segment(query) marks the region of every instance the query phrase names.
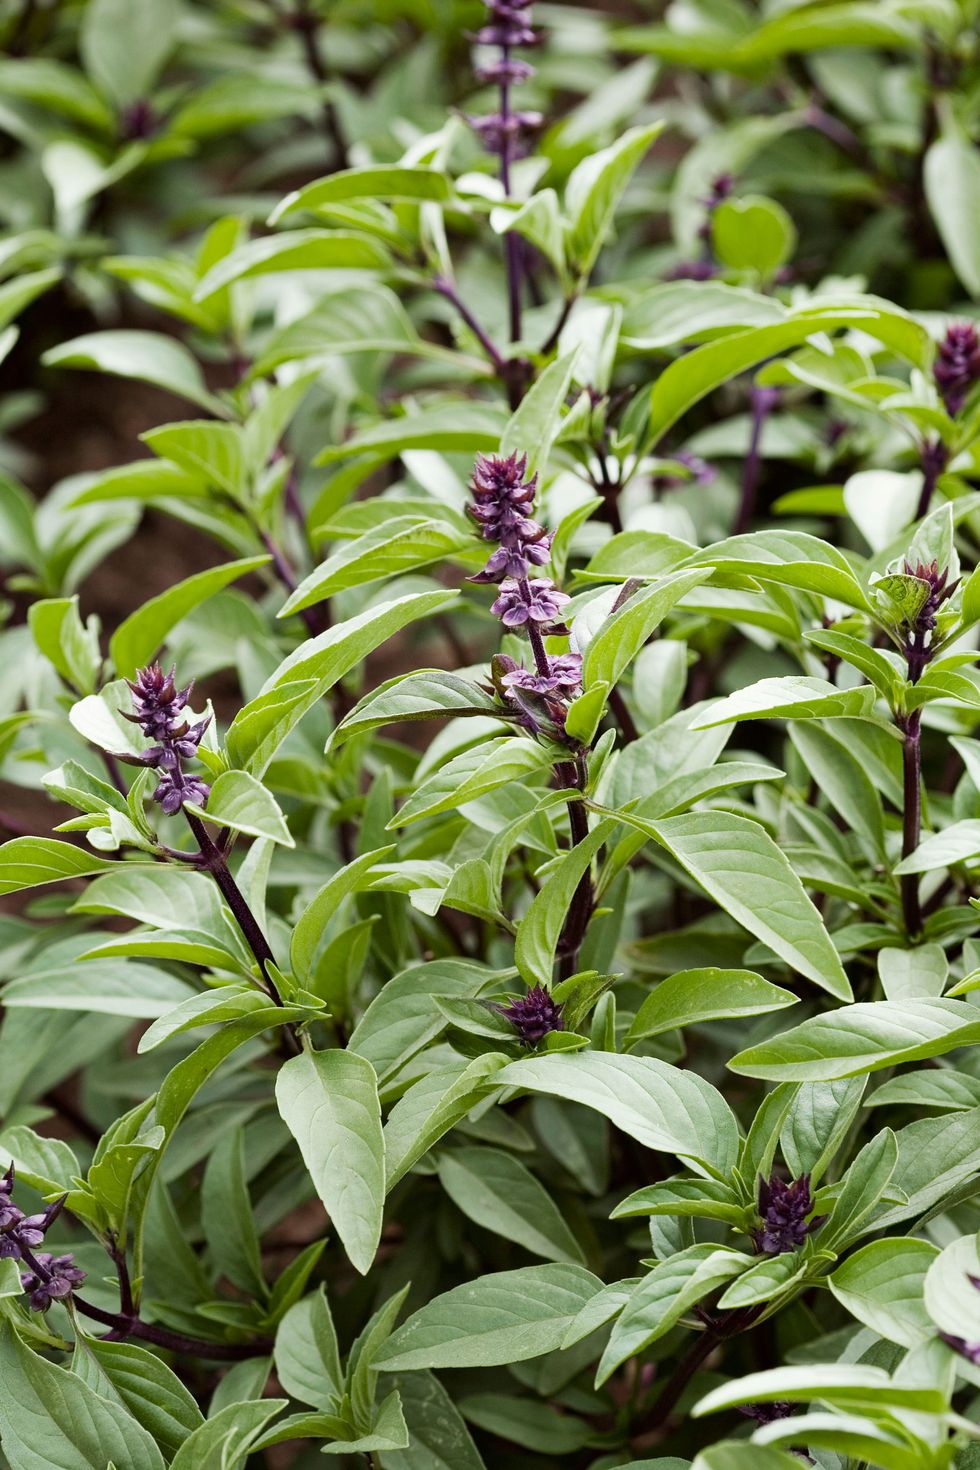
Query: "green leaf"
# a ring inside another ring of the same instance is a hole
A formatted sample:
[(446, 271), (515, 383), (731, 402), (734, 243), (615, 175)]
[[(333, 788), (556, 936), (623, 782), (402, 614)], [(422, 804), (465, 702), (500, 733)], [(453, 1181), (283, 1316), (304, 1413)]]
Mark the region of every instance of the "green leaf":
[(175, 462), (185, 470), (224, 491), (234, 499), (242, 498), (246, 488), (247, 471), (242, 430), (239, 425), (192, 420), (171, 424), (149, 431), (141, 436), (155, 454)]
[(557, 1053), (509, 1063), (496, 1079), (498, 1085), (547, 1094), (581, 1104), (603, 1114), (622, 1131), (646, 1147), (692, 1160), (698, 1171), (724, 1178), (737, 1161), (740, 1136), (736, 1120), (719, 1092), (697, 1074), (683, 1071), (655, 1058), (617, 1055), (605, 1052), (587, 1051), (574, 1054)]
[(9, 1322), (0, 1325), (0, 1371), (5, 1391), (0, 1396), (0, 1438), (13, 1470), (104, 1470), (111, 1459), (120, 1467), (138, 1466), (143, 1470), (164, 1470), (164, 1458), (150, 1434), (122, 1407), (100, 1396), (76, 1375), (35, 1355), (17, 1336)]
[(980, 1338), (980, 1293), (974, 1284), (980, 1273), (976, 1236), (972, 1234), (951, 1242), (929, 1266), (924, 1280), (923, 1301), (928, 1315), (940, 1330), (973, 1342)]
[(823, 718), (835, 716), (858, 716), (870, 714), (875, 701), (875, 691), (868, 685), (843, 691), (824, 679), (791, 676), (763, 679), (713, 703), (709, 709), (691, 722), (691, 729), (698, 729), (750, 719), (770, 718), (803, 719)]
[(314, 973), (316, 957), (329, 921), (336, 913), (346, 898), (366, 885), (361, 883), (374, 866), (394, 850), (389, 846), (364, 853), (347, 864), (331, 877), (305, 909), (295, 925), (290, 945), (290, 963), (294, 973), (301, 982), (307, 983)]
[[(450, 958), (415, 965), (389, 979), (367, 1007), (349, 1038), (348, 1047), (370, 1060), (382, 1081), (410, 1061), (413, 1056), (445, 1029), (446, 1018), (437, 1008), (439, 998), (467, 999), (476, 997), (481, 991), (500, 982), (505, 974), (467, 960)], [(310, 935), (315, 941), (317, 924), (311, 921)]]
[(838, 600), (864, 611), (870, 611), (870, 604), (848, 560), (834, 547), (806, 533), (774, 530), (734, 536), (690, 557), (691, 564), (712, 566), (725, 573), (749, 576), (757, 580), (800, 589)]
[(133, 1343), (108, 1342), (98, 1338), (83, 1337), (78, 1340), (76, 1360), (90, 1358), (98, 1369), (98, 1376), (111, 1392), (107, 1394), (97, 1381), (89, 1385), (104, 1397), (116, 1396), (142, 1426), (151, 1434), (166, 1456), (172, 1457), (188, 1435), (203, 1423), (203, 1418), (194, 1398), (173, 1371), (155, 1354)]
[(723, 265), (738, 271), (753, 271), (764, 277), (769, 277), (793, 254), (797, 236), (792, 219), (784, 208), (775, 201), (761, 196), (752, 195), (726, 199), (714, 211), (711, 218), (711, 238), (715, 253)]
[(583, 1267), (572, 1264), (549, 1264), (487, 1275), (439, 1295), (415, 1313), (393, 1335), (374, 1362), (385, 1372), (450, 1367), (454, 1368), (483, 1367), (524, 1361), (559, 1349), (568, 1326), (587, 1301), (601, 1289), (602, 1283)]
[(324, 1052), (305, 1052), (282, 1065), (276, 1079), (276, 1098), (280, 1113), (296, 1139), (314, 1184), (353, 1265), (363, 1275), (370, 1269), (381, 1235), (385, 1186), (385, 1151), (375, 1070), (367, 1060), (350, 1051), (333, 1050)]
[(864, 1074), (884, 1067), (935, 1056), (980, 1040), (980, 1019), (971, 1005), (958, 1000), (882, 1001), (857, 1004), (823, 1015), (814, 1016), (791, 1030), (737, 1054), (729, 1064), (732, 1071), (748, 1076), (780, 1081), (826, 1080)]
[(837, 1363), (832, 1365), (814, 1364), (787, 1366), (751, 1374), (715, 1388), (696, 1404), (692, 1412), (697, 1417), (747, 1403), (776, 1401), (809, 1402), (820, 1400), (845, 1407), (864, 1408), (872, 1412), (885, 1405), (928, 1413), (941, 1413), (946, 1409), (945, 1396), (940, 1388), (929, 1385), (901, 1383), (891, 1378), (884, 1370), (869, 1365)]
[(191, 994), (185, 982), (155, 967), (121, 960), (75, 960), (72, 965), (40, 966), (31, 973), (9, 983), (4, 992), (4, 1004), (10, 1007), (88, 1011), (150, 1019), (160, 1016)]
[(116, 867), (115, 863), (101, 858), (86, 850), (56, 839), (37, 837), (19, 837), (0, 845), (0, 894), (11, 893), (46, 884), (103, 872)]
[(235, 580), (269, 563), (271, 557), (262, 555), (228, 563), (194, 575), (176, 584), (144, 604), (120, 624), (110, 641), (110, 654), (119, 675), (129, 677), (154, 658), (174, 627), (191, 612)]
[(583, 665), (583, 684), (586, 691), (601, 681), (614, 688), (633, 659), (669, 611), (693, 588), (703, 582), (710, 573), (702, 568), (671, 573), (628, 599), (622, 607), (603, 622), (585, 650)]
[(751, 1265), (751, 1258), (739, 1252), (707, 1244), (692, 1246), (659, 1263), (640, 1283), (630, 1296), (622, 1313), (616, 1321), (596, 1374), (597, 1387), (605, 1382), (620, 1365), (666, 1334), (692, 1306)]
[(959, 1111), (980, 1107), (980, 1080), (968, 1073), (945, 1068), (939, 1069), (924, 1069), (903, 1074), (884, 1083), (868, 1099), (868, 1106), (910, 1105), (916, 1108), (938, 1108), (944, 1111)]
[(556, 950), (567, 915), (577, 889), (597, 852), (608, 840), (614, 824), (602, 822), (564, 854), (541, 887), (518, 926), (515, 950), (515, 962), (522, 976), (529, 985), (538, 984), (550, 989)]
[(767, 1013), (797, 1003), (797, 997), (787, 990), (772, 984), (753, 972), (742, 970), (725, 970), (709, 967), (704, 969), (679, 972), (662, 981), (642, 1003), (624, 1039), (625, 1046), (671, 1029), (718, 1019), (736, 1018)]
[(286, 1314), (276, 1332), (275, 1353), (276, 1373), (284, 1389), (293, 1397), (314, 1407), (328, 1409), (342, 1391), (343, 1379), (336, 1334), (324, 1286), (317, 1291), (296, 1304)]
[(421, 1372), (392, 1375), (391, 1379), (401, 1397), (403, 1411), (410, 1437), (409, 1447), (404, 1451), (389, 1451), (384, 1454), (384, 1470), (485, 1470), (484, 1463), (453, 1400), (434, 1374)]
[(267, 1423), (286, 1406), (287, 1400), (280, 1398), (264, 1398), (249, 1402), (229, 1404), (207, 1420), (184, 1442), (171, 1464), (171, 1470), (223, 1470), (227, 1467), (238, 1467), (247, 1453), (258, 1440)]
[(384, 1131), (387, 1166), (387, 1186), (389, 1190), (453, 1127), (497, 1087), (497, 1074), (509, 1059), (501, 1053), (487, 1052), (464, 1067), (455, 1065), (437, 1068), (413, 1084), (390, 1112)]
[(83, 625), (78, 610), (78, 595), (72, 598), (39, 600), (31, 605), (28, 612), (28, 621), (36, 646), (69, 685), (83, 695), (93, 693), (97, 687), (102, 665), (98, 620), (91, 616)]
[(99, 88), (120, 109), (149, 95), (176, 42), (179, 10), (175, 0), (91, 0), (84, 13), (80, 36), (80, 50), (86, 71)]
[(279, 748), (306, 707), (303, 702), (316, 690), (316, 680), (306, 679), (282, 684), (268, 693), (258, 695), (239, 710), (228, 729), (226, 737), (226, 750), (231, 763), (257, 779), (261, 779)]
[(373, 285), (331, 291), (314, 304), (303, 316), (278, 330), (266, 341), (251, 370), (251, 378), (266, 377), (285, 362), (321, 362), (337, 354), (364, 353), (417, 353), (426, 355), (437, 350), (420, 338), (398, 297), (386, 287)]
[(926, 872), (964, 862), (968, 863), (980, 856), (980, 820), (964, 819), (952, 823), (941, 831), (926, 837), (911, 854), (896, 865), (894, 871), (897, 875)]
[(313, 687), (301, 698), (297, 698), (289, 717), (289, 728), (295, 726), (306, 712), (340, 679), (377, 647), (412, 622), (444, 610), (458, 601), (458, 593), (446, 590), (411, 594), (375, 605), (303, 643), (285, 658), (264, 684), (260, 694), (267, 696), (283, 686), (310, 680)]
[(205, 302), (236, 282), (268, 274), (304, 270), (340, 269), (349, 270), (379, 270), (390, 264), (390, 257), (383, 245), (367, 236), (338, 230), (307, 229), (253, 239), (237, 247), (211, 267), (197, 287), (194, 298), (197, 302)]
[(380, 578), (402, 574), (442, 560), (473, 547), (476, 539), (470, 533), (461, 531), (443, 519), (407, 515), (390, 517), (383, 524), (344, 544), (299, 584), (278, 613), (280, 618), (297, 613), (351, 587), (365, 585)]
[(617, 208), (635, 170), (666, 124), (661, 121), (648, 126), (629, 129), (611, 146), (584, 159), (574, 170), (568, 180), (565, 193), (565, 206), (569, 221), (567, 247), (569, 256), (582, 278), (589, 275), (605, 242)]
[(841, 1000), (851, 999), (851, 989), (835, 949), (819, 915), (779, 847), (758, 823), (730, 813), (710, 811), (693, 813), (654, 822), (620, 812), (619, 820), (644, 832), (664, 847), (725, 911), (790, 965)]
[(876, 1240), (858, 1250), (839, 1265), (827, 1280), (832, 1293), (855, 1318), (880, 1336), (906, 1347), (915, 1347), (933, 1335), (934, 1328), (922, 1301), (924, 1280), (929, 1267), (938, 1256), (938, 1248), (927, 1241), (912, 1238)]
[(438, 1163), (439, 1180), (446, 1194), (467, 1218), (539, 1256), (551, 1261), (584, 1263), (582, 1250), (551, 1197), (530, 1171), (510, 1154), (496, 1148), (472, 1146), (456, 1148), (443, 1154)]
[(456, 756), (418, 785), (388, 824), (389, 831), (446, 810), (457, 810), (464, 804), (512, 782), (526, 782), (527, 778), (549, 769), (552, 763), (552, 752), (533, 740), (520, 737), (506, 736), (486, 741)]
[(265, 1299), (268, 1291), (262, 1269), (260, 1245), (252, 1213), (245, 1172), (244, 1148), (245, 1138), (243, 1128), (237, 1128), (221, 1136), (210, 1153), (201, 1184), (201, 1221), (214, 1270), (250, 1296)]
[[(173, 337), (150, 331), (119, 329), (85, 334), (48, 350), (40, 360), (48, 367), (85, 369), (147, 382), (194, 403), (221, 417), (228, 416), (222, 401), (207, 389), (202, 369), (189, 350)], [(132, 0), (137, 7), (144, 0)], [(129, 0), (118, 0), (125, 5)]]
[(391, 680), (363, 698), (343, 720), (331, 738), (331, 747), (335, 748), (355, 734), (378, 728), (389, 723), (442, 717), (493, 716), (503, 718), (505, 713), (481, 687), (453, 673), (436, 669), (423, 669)]
[(929, 208), (950, 260), (961, 282), (973, 297), (980, 297), (980, 249), (975, 224), (980, 208), (980, 157), (973, 142), (957, 128), (952, 128), (930, 145), (925, 157), (923, 180)]
[(225, 771), (220, 774), (211, 789), (203, 815), (209, 822), (260, 838), (264, 837), (288, 847), (296, 846), (282, 812), (270, 791), (254, 777), (243, 771)]
[(862, 1226), (884, 1193), (896, 1167), (898, 1155), (897, 1141), (890, 1129), (884, 1129), (868, 1141), (858, 1154), (849, 1168), (819, 1237), (820, 1248), (839, 1252), (862, 1234)]
[(275, 225), (288, 215), (303, 211), (314, 212), (325, 206), (355, 199), (386, 199), (394, 201), (448, 203), (452, 197), (452, 182), (447, 175), (434, 168), (403, 165), (387, 167), (362, 167), (343, 170), (315, 181), (288, 195), (281, 201), (270, 217), (269, 225)]

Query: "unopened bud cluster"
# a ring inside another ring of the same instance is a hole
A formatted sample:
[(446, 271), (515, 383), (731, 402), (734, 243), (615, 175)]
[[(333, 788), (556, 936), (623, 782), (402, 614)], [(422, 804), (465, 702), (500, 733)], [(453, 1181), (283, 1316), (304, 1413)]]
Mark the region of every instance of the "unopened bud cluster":
[(953, 417), (960, 412), (972, 387), (980, 380), (980, 336), (972, 323), (951, 324), (939, 346), (934, 370), (934, 378), (948, 413)]
[(823, 1219), (809, 1219), (813, 1206), (809, 1176), (805, 1174), (787, 1183), (772, 1174), (768, 1181), (760, 1177), (758, 1185), (758, 1212), (761, 1225), (751, 1233), (757, 1254), (775, 1255), (799, 1249), (812, 1231), (821, 1223)]

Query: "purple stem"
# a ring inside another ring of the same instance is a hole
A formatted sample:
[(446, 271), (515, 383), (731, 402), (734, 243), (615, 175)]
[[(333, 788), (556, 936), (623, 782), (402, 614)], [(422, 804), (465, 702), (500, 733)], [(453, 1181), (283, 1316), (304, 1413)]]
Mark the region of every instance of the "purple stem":
[(213, 842), (204, 823), (185, 806), (184, 814), (193, 835), (198, 843), (202, 868), (211, 874), (229, 906), (236, 921), (258, 964), (267, 993), (277, 1006), (283, 1005), (277, 986), (266, 968), (269, 963), (275, 964), (273, 952), (228, 866), (224, 853)]
[[(136, 1338), (170, 1350), (216, 1360), (241, 1360), (272, 1350), (271, 1339), (256, 1339), (248, 1345), (215, 1344), (143, 1322), (135, 1313), (111, 1313), (97, 1306), (76, 1293), (72, 1293), (70, 1300), (78, 1311), (90, 1319), (110, 1328), (109, 1340)], [(51, 1274), (27, 1247), (21, 1246), (21, 1255), (40, 1281), (45, 1282), (51, 1278)], [(121, 1294), (124, 1287), (120, 1281)]]
[[(521, 300), (523, 253), (520, 239), (512, 230), (506, 236), (510, 337), (512, 343), (521, 339)], [(507, 72), (507, 65), (512, 57), (510, 47), (505, 43), (501, 48), (504, 70), (500, 83), (500, 114), (501, 122), (500, 175), (506, 199), (511, 197), (511, 131), (510, 82)]]
[(775, 389), (753, 386), (751, 393), (751, 432), (748, 451), (743, 468), (740, 502), (732, 534), (742, 534), (749, 528), (756, 509), (758, 483), (761, 469), (761, 458), (760, 454), (762, 435), (767, 418), (779, 397)]
[(438, 275), (433, 282), (434, 289), (450, 301), (478, 341), (497, 372), (501, 375), (506, 367), (506, 361), (492, 340), (462, 300), (454, 284), (445, 278)]
[(929, 442), (924, 440), (920, 447), (920, 460), (923, 473), (923, 482), (916, 511), (916, 520), (921, 519), (927, 512), (940, 475), (945, 468), (948, 458), (948, 452), (940, 440)]
[[(274, 568), (279, 578), (290, 594), (294, 593), (298, 585), (293, 569), (279, 546), (266, 531), (260, 529), (259, 534), (263, 544), (272, 559)], [(315, 607), (307, 607), (300, 610), (299, 615), (312, 638), (325, 631), (325, 623), (317, 616)]]
[[(901, 726), (904, 739), (903, 750), (903, 830), (902, 853), (903, 859), (911, 855), (918, 846), (921, 826), (921, 711), (915, 710), (904, 721)], [(920, 932), (922, 923), (919, 896), (919, 879), (917, 874), (903, 874), (900, 881), (904, 924), (909, 937), (915, 937)]]

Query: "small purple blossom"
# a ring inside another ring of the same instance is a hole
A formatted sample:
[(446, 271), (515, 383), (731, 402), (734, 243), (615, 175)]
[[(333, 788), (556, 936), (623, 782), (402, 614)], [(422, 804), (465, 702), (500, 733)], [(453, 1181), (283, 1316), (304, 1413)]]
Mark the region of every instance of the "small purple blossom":
[(21, 1273), (21, 1285), (28, 1295), (31, 1309), (37, 1312), (46, 1311), (54, 1301), (65, 1300), (86, 1278), (86, 1273), (75, 1265), (73, 1254), (66, 1254), (55, 1257), (48, 1253), (41, 1253), (34, 1258), (37, 1268)]
[(530, 22), (531, 0), (487, 0), (488, 19), (473, 38), (478, 45), (499, 48), (499, 54), (491, 59), (480, 59), (473, 68), (479, 81), (499, 86), (501, 90), (499, 111), (483, 117), (467, 116), (467, 120), (488, 150), (500, 155), (505, 182), (510, 161), (517, 157), (529, 136), (543, 125), (543, 118), (536, 112), (514, 110), (510, 105), (509, 91), (512, 87), (529, 79), (534, 73), (534, 67), (511, 54), (515, 49), (536, 45), (538, 37)]
[(805, 1174), (787, 1184), (774, 1174), (767, 1181), (760, 1177), (758, 1188), (758, 1211), (762, 1226), (751, 1233), (757, 1254), (775, 1255), (798, 1249), (820, 1221), (806, 1219), (813, 1207), (809, 1176)]
[(971, 389), (980, 379), (980, 337), (973, 323), (958, 323), (950, 326), (938, 349), (934, 372), (934, 377), (948, 413), (954, 417), (961, 410)]
[(519, 666), (503, 676), (502, 683), (509, 691), (519, 689), (540, 695), (557, 694), (567, 697), (573, 697), (581, 690), (582, 674), (582, 657), (575, 652), (549, 658), (550, 674), (546, 676)]
[(501, 1013), (515, 1028), (525, 1044), (532, 1047), (537, 1045), (548, 1033), (564, 1029), (561, 1013), (562, 1008), (544, 987), (537, 985), (528, 991), (526, 995), (501, 1008)]
[(523, 583), (513, 580), (506, 580), (501, 585), (499, 595), (492, 605), (492, 610), (507, 628), (520, 628), (531, 622), (541, 625), (552, 624), (559, 620), (563, 608), (570, 600), (568, 595), (558, 590), (550, 579), (543, 578)]

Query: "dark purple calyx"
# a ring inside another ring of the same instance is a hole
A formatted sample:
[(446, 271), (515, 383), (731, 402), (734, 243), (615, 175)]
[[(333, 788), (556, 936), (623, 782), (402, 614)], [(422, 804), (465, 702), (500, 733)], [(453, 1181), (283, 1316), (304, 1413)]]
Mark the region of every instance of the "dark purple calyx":
[(501, 1008), (501, 1013), (514, 1027), (523, 1042), (530, 1047), (536, 1046), (548, 1033), (563, 1030), (562, 1008), (545, 988), (539, 985), (529, 990), (526, 995)]
[(807, 1220), (813, 1207), (809, 1176), (805, 1174), (787, 1183), (772, 1174), (767, 1182), (760, 1175), (758, 1187), (758, 1213), (761, 1225), (751, 1232), (757, 1254), (774, 1255), (796, 1250), (805, 1242), (809, 1233), (820, 1224), (821, 1220)]
[(61, 1301), (71, 1295), (72, 1291), (86, 1280), (86, 1273), (75, 1264), (73, 1254), (67, 1253), (56, 1257), (48, 1253), (42, 1253), (34, 1257), (34, 1268), (21, 1274), (21, 1285), (28, 1296), (31, 1309), (37, 1312), (44, 1312), (56, 1301)]

